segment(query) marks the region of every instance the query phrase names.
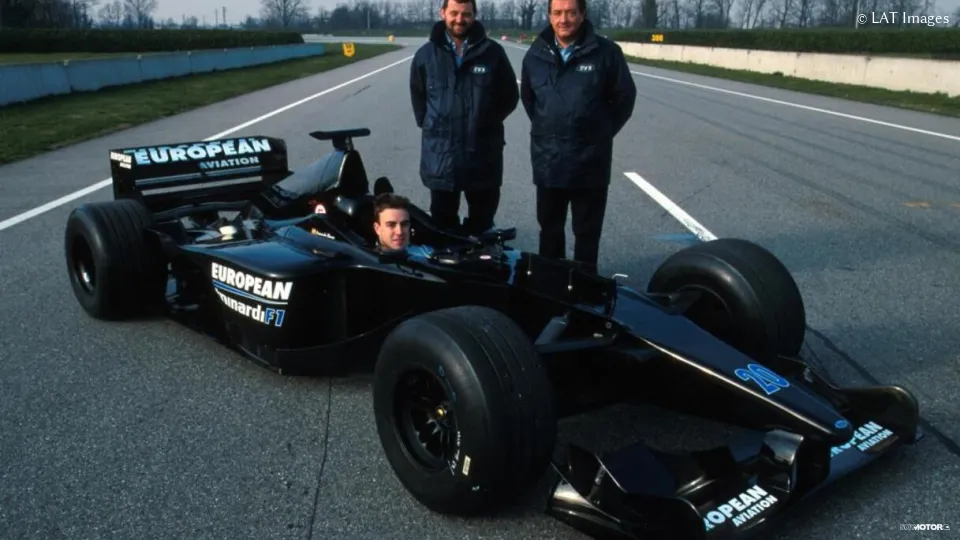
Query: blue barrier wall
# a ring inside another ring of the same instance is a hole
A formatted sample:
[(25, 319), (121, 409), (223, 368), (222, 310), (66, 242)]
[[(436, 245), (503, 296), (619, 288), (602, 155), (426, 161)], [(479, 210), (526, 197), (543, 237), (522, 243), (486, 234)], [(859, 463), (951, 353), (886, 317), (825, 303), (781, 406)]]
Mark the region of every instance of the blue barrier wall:
[(247, 67), (311, 56), (319, 56), (325, 54), (324, 44), (318, 43), (163, 53), (147, 53), (125, 57), (76, 60), (18, 65), (0, 66), (0, 106), (12, 103), (29, 101), (47, 96), (98, 90), (105, 87), (129, 84), (180, 76)]

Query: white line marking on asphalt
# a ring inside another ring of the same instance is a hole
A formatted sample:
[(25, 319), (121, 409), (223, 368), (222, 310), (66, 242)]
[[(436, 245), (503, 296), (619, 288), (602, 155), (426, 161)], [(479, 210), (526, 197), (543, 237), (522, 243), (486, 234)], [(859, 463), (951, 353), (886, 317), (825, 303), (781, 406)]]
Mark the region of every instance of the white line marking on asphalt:
[[(224, 137), (312, 100), (379, 73), (409, 60), (413, 57), (409, 56), (380, 68), (287, 105), (224, 131), (211, 136), (203, 140), (204, 142)], [(85, 196), (98, 190), (111, 186), (112, 181), (111, 177), (30, 210), (7, 219), (0, 222), (0, 232), (67, 203)]]
[(641, 176), (635, 172), (625, 172), (624, 174), (642, 190), (667, 211), (685, 227), (703, 241), (707, 242), (718, 239), (715, 235), (698, 222), (675, 203), (649, 183)]
[(845, 118), (908, 131), (956, 141), (960, 141), (960, 136), (956, 136), (902, 125), (834, 111), (756, 95), (671, 78), (634, 71), (630, 73), (636, 75), (714, 91), (738, 96), (797, 108)]
[[(859, 116), (842, 113), (826, 109), (745, 93), (668, 77), (639, 72), (631, 70), (632, 74), (640, 76), (713, 91), (737, 96), (801, 109), (839, 117), (912, 132), (960, 142), (960, 136), (953, 135), (896, 124)], [(529, 48), (510, 43), (503, 43), (513, 48), (525, 50)], [(808, 94), (812, 96), (818, 96), (815, 94)]]
[(500, 42), (502, 45), (506, 45), (512, 48), (520, 50), (526, 50), (530, 47), (528, 46), (524, 46), (518, 45), (514, 43), (506, 41), (502, 41)]

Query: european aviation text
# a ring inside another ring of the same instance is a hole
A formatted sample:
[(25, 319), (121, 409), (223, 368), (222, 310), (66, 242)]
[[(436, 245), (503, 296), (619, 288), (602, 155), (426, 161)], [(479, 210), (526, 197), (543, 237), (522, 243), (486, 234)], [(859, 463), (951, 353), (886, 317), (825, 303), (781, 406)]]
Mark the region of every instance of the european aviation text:
[(289, 301), (292, 289), (293, 281), (277, 281), (266, 279), (213, 262), (211, 266), (211, 276), (217, 288), (242, 296), (261, 303), (283, 305)]
[(725, 503), (721, 504), (714, 510), (707, 512), (704, 521), (704, 526), (708, 531), (719, 525), (730, 522), (736, 527), (740, 527), (777, 504), (778, 499), (760, 486), (753, 486)]
[(269, 139), (252, 137), (246, 138), (217, 140), (201, 143), (188, 143), (171, 146), (163, 146), (129, 149), (123, 151), (132, 156), (137, 165), (147, 165), (174, 162), (202, 160), (211, 160), (221, 156), (228, 157), (242, 157), (246, 155), (263, 153), (272, 151)]

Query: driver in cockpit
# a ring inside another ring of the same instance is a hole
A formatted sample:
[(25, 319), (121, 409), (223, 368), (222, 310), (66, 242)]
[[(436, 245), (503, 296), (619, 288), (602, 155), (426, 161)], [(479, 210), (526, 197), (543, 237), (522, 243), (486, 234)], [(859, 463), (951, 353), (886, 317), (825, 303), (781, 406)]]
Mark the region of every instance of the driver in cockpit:
[(428, 256), (432, 250), (425, 246), (410, 246), (411, 222), (409, 210), (410, 201), (405, 197), (391, 193), (384, 193), (377, 196), (374, 203), (374, 231), (377, 237), (377, 249), (384, 251), (406, 250), (413, 255)]

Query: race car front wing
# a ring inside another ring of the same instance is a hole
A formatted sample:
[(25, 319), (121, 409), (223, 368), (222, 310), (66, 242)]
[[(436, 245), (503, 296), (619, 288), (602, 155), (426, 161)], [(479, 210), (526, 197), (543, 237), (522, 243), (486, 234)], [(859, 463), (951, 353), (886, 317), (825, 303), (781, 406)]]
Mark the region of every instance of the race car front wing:
[(688, 540), (740, 539), (754, 536), (769, 524), (773, 518), (820, 489), (865, 466), (903, 444), (912, 444), (920, 440), (918, 407), (912, 396), (900, 387), (886, 386), (857, 389), (835, 389), (851, 406), (845, 417), (855, 424), (854, 436), (848, 443), (836, 446), (780, 430), (753, 432), (729, 446), (685, 454), (666, 453), (640, 443), (626, 447), (604, 459), (578, 446), (570, 444), (565, 465), (553, 464), (559, 478), (549, 496), (546, 513), (595, 538)]

